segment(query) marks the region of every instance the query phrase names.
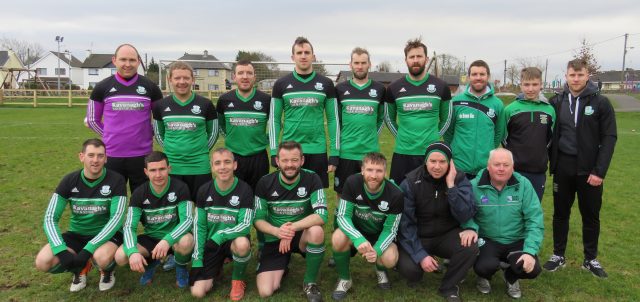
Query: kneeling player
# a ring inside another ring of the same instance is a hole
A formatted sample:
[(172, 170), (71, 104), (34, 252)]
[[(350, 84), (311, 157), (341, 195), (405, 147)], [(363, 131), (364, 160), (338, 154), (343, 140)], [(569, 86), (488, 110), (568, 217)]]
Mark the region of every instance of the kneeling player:
[(211, 154), (211, 165), (214, 179), (203, 185), (197, 193), (197, 205), (194, 226), (194, 232), (196, 239), (190, 280), (191, 292), (194, 297), (202, 298), (212, 289), (214, 278), (222, 268), (225, 258), (233, 257), (232, 286), (230, 296), (231, 300), (236, 301), (243, 299), (246, 286), (245, 273), (250, 256), (250, 241), (248, 237), (254, 216), (253, 205), (253, 194), (250, 186), (243, 181), (234, 176), (234, 170), (238, 167), (233, 155), (227, 148), (218, 148)]
[(257, 273), (257, 285), (260, 296), (265, 297), (271, 296), (280, 286), (281, 281), (290, 259), (292, 252), (303, 254), (306, 259), (306, 268), (303, 284), (303, 289), (309, 301), (322, 301), (322, 297), (318, 288), (316, 281), (325, 250), (323, 225), (327, 222), (327, 207), (322, 182), (319, 176), (310, 170), (303, 170), (304, 159), (301, 145), (296, 142), (282, 142), (277, 151), (276, 161), (280, 171), (275, 172), (261, 178), (256, 187), (256, 217), (255, 228), (265, 234), (265, 243), (259, 261)]
[[(158, 151), (154, 151), (145, 157), (145, 166), (144, 171), (149, 180), (135, 189), (131, 197), (131, 201), (123, 228), (124, 234), (124, 244), (117, 250), (115, 258), (117, 263), (122, 266), (128, 263), (132, 271), (143, 273), (140, 279), (140, 285), (150, 284), (159, 260), (171, 253), (175, 253), (176, 269), (176, 285), (181, 288), (186, 287), (188, 283), (188, 272), (186, 266), (190, 259), (193, 246), (193, 237), (189, 232), (193, 222), (192, 214), (193, 210), (193, 204), (190, 200), (190, 194), (187, 185), (178, 179), (169, 176), (171, 169), (166, 155)], [(144, 233), (136, 236), (138, 222), (142, 222)]]
[(403, 195), (401, 190), (394, 184), (384, 178), (386, 167), (386, 160), (383, 154), (375, 152), (366, 154), (362, 161), (361, 174), (354, 174), (346, 180), (336, 213), (338, 227), (332, 235), (332, 242), (333, 252), (339, 277), (336, 288), (331, 296), (339, 301), (345, 297), (352, 284), (349, 267), (350, 257), (358, 253), (370, 263), (375, 263), (378, 287), (382, 289), (391, 289), (386, 269), (395, 267), (398, 259), (398, 248), (393, 242), (397, 232), (403, 209)]
[[(72, 272), (74, 276), (70, 289), (72, 293), (86, 288), (86, 275), (93, 265), (88, 260), (92, 257), (100, 269), (101, 275), (99, 289), (103, 291), (113, 288), (115, 282), (113, 257), (122, 239), (122, 234), (118, 232), (121, 227), (125, 209), (127, 204), (125, 182), (123, 176), (104, 168), (106, 161), (106, 151), (104, 143), (98, 139), (89, 139), (84, 142), (79, 157), (84, 169), (66, 175), (59, 184), (48, 205), (44, 219), (44, 229), (49, 243), (42, 248), (36, 257), (35, 265), (38, 270), (53, 273)], [(58, 222), (69, 202), (71, 211), (69, 231), (61, 234)]]

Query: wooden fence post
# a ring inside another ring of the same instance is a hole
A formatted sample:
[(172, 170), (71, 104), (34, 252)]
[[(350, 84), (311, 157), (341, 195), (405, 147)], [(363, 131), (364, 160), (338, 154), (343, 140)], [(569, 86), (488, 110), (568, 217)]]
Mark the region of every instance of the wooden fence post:
[(3, 102), (5, 90), (4, 89), (0, 89), (0, 105), (3, 105)]
[(37, 90), (33, 90), (33, 107), (36, 108), (37, 106)]
[(71, 108), (72, 106), (72, 92), (69, 88), (68, 93), (68, 107)]

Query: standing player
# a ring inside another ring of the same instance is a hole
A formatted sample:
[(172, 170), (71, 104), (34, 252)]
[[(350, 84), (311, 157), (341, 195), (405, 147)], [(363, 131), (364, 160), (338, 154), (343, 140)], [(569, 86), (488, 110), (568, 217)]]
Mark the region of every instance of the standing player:
[(444, 126), (448, 119), (448, 110), (446, 101), (451, 100), (451, 91), (445, 82), (429, 74), (425, 68), (428, 61), (426, 45), (418, 39), (408, 41), (404, 49), (405, 59), (409, 72), (406, 77), (395, 81), (387, 87), (386, 121), (389, 128), (396, 141), (392, 162), (390, 177), (396, 184), (400, 184), (407, 173), (422, 165), (424, 161), (424, 151), (430, 143), (439, 140)]
[(246, 286), (245, 273), (248, 262), (251, 258), (249, 234), (254, 215), (253, 204), (253, 193), (248, 184), (233, 175), (237, 165), (232, 152), (224, 148), (217, 148), (211, 155), (211, 165), (215, 178), (201, 187), (197, 195), (197, 205), (194, 226), (194, 233), (196, 237), (190, 283), (191, 287), (191, 292), (194, 297), (202, 298), (212, 289), (214, 278), (222, 268), (225, 259), (233, 257), (232, 285), (230, 295), (231, 300), (236, 301), (243, 299)]
[(209, 163), (209, 151), (214, 145), (218, 136), (218, 126), (216, 108), (210, 100), (192, 92), (192, 87), (194, 80), (192, 67), (187, 63), (178, 61), (171, 64), (168, 75), (169, 81), (174, 93), (153, 104), (154, 131), (157, 142), (162, 146), (171, 163), (172, 169), (171, 173), (174, 178), (179, 179), (186, 183), (194, 201), (196, 193), (200, 186), (211, 180), (211, 173)]
[(479, 171), (485, 167), (490, 151), (499, 146), (503, 138), (504, 122), (502, 112), (504, 107), (502, 101), (494, 95), (494, 88), (489, 84), (490, 70), (488, 64), (481, 60), (476, 60), (469, 65), (468, 74), (470, 82), (464, 92), (455, 96), (451, 102), (450, 122), (445, 127), (444, 140), (451, 145), (453, 155), (456, 159), (456, 168), (465, 173), (468, 179), (473, 179)]
[[(123, 229), (124, 235), (124, 243), (117, 251), (115, 257), (117, 263), (122, 266), (128, 263), (132, 271), (143, 273), (140, 279), (140, 285), (150, 284), (159, 261), (170, 253), (174, 253), (176, 261), (176, 285), (181, 288), (186, 287), (188, 283), (188, 272), (186, 266), (190, 259), (193, 246), (193, 235), (189, 234), (193, 221), (193, 204), (190, 200), (190, 193), (187, 186), (180, 180), (169, 176), (171, 169), (166, 155), (158, 151), (152, 151), (145, 159), (145, 173), (150, 180), (137, 188), (132, 195)], [(142, 223), (144, 230), (143, 234), (137, 235), (138, 222)]]
[(528, 67), (521, 70), (520, 83), (522, 94), (518, 95), (517, 99), (503, 110), (503, 132), (506, 136), (503, 142), (504, 147), (512, 152), (514, 157), (514, 169), (531, 182), (540, 201), (542, 201), (546, 178), (545, 174), (548, 163), (548, 147), (551, 142), (556, 115), (553, 107), (546, 100), (541, 100), (539, 96), (542, 88), (541, 71), (535, 67)]
[(268, 141), (268, 136), (266, 131), (271, 99), (269, 95), (254, 88), (256, 77), (253, 64), (247, 60), (241, 60), (236, 63), (233, 78), (237, 85), (236, 89), (221, 95), (217, 104), (218, 119), (222, 133), (226, 135), (225, 146), (234, 153), (238, 167), (235, 172), (236, 176), (249, 184), (253, 189), (260, 178), (269, 173), (269, 161), (267, 153)]
[[(321, 178), (324, 189), (328, 187), (328, 172), (333, 172), (338, 162), (340, 147), (340, 134), (337, 105), (334, 86), (331, 80), (313, 71), (312, 62), (316, 61), (311, 43), (305, 37), (298, 37), (292, 47), (292, 59), (295, 63), (295, 68), (292, 73), (277, 80), (273, 87), (269, 123), (269, 134), (272, 163), (275, 167), (274, 159), (278, 141), (297, 141), (304, 147), (306, 160), (303, 168), (314, 171)], [(324, 123), (325, 113), (327, 121), (330, 143), (329, 153), (330, 157), (327, 162), (326, 134), (324, 130)], [(280, 140), (281, 129), (283, 134)]]
[(151, 115), (152, 103), (163, 98), (162, 93), (157, 85), (145, 77), (137, 73), (141, 61), (137, 49), (129, 44), (121, 44), (116, 50), (111, 62), (116, 66), (117, 73), (99, 82), (93, 89), (87, 108), (87, 123), (97, 134), (101, 135), (106, 145), (109, 159), (106, 165), (108, 169), (115, 171), (125, 177), (125, 182), (129, 181), (130, 192), (133, 192), (136, 187), (146, 181), (146, 177), (144, 173), (144, 157), (152, 151), (152, 141), (153, 131), (151, 125)]
[(355, 174), (347, 178), (336, 215), (339, 228), (335, 230), (332, 236), (332, 242), (333, 252), (339, 277), (337, 284), (332, 296), (336, 300), (344, 299), (352, 284), (349, 266), (350, 258), (357, 251), (368, 263), (375, 263), (378, 286), (382, 289), (390, 289), (390, 284), (386, 269), (395, 267), (398, 260), (398, 249), (394, 241), (402, 215), (403, 207), (403, 194), (399, 187), (385, 179), (386, 165), (386, 158), (380, 153), (375, 152), (366, 154), (362, 160), (361, 174)]
[(265, 233), (265, 242), (263, 250), (260, 256), (257, 272), (257, 283), (258, 291), (261, 297), (269, 297), (280, 287), (281, 281), (290, 259), (292, 252), (300, 253), (306, 257), (306, 269), (303, 282), (303, 289), (309, 302), (323, 301), (316, 281), (325, 250), (323, 225), (326, 223), (328, 216), (326, 201), (321, 180), (317, 175), (311, 171), (302, 169), (305, 160), (300, 143), (286, 141), (279, 144), (276, 161), (280, 170), (261, 178), (256, 187), (256, 216), (254, 224), (257, 230)]
[[(35, 261), (36, 268), (41, 271), (53, 273), (72, 272), (74, 276), (70, 289), (72, 293), (86, 288), (86, 276), (92, 265), (88, 260), (92, 257), (100, 269), (101, 276), (98, 288), (102, 291), (110, 290), (115, 285), (114, 265), (113, 259), (115, 252), (122, 241), (121, 226), (127, 204), (126, 185), (122, 176), (104, 167), (107, 157), (104, 143), (98, 139), (89, 139), (84, 142), (79, 157), (84, 169), (66, 175), (59, 184), (48, 205), (44, 218), (44, 229), (49, 243), (40, 250)], [(69, 231), (61, 234), (58, 222), (69, 203), (71, 211)]]

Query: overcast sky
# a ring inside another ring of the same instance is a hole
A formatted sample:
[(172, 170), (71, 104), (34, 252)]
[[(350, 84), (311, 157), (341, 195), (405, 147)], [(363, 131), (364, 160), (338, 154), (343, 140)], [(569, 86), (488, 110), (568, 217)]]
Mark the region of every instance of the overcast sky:
[(290, 62), (290, 47), (296, 36), (303, 35), (311, 40), (318, 60), (337, 63), (348, 62), (351, 49), (356, 46), (366, 47), (370, 51), (374, 65), (384, 60), (405, 72), (403, 48), (408, 39), (421, 36), (431, 52), (452, 54), (468, 63), (476, 59), (483, 59), (490, 63), (495, 78), (502, 78), (505, 58), (510, 63), (522, 57), (543, 64), (549, 58), (549, 81), (563, 74), (566, 63), (583, 38), (595, 44), (594, 51), (603, 70), (621, 69), (624, 34), (629, 33), (628, 47), (635, 47), (627, 52), (627, 67), (640, 69), (640, 5), (637, 0), (581, 1), (439, 1), (436, 5), (428, 1), (339, 1), (335, 0), (313, 1), (164, 1), (93, 1), (48, 1), (14, 0), (4, 6), (0, 24), (0, 36), (38, 42), (47, 50), (57, 50), (55, 35), (64, 35), (63, 50), (68, 49), (82, 61), (90, 48), (94, 53), (111, 53), (118, 44), (126, 42), (134, 44), (140, 52), (156, 59), (176, 59), (185, 52), (200, 53), (205, 49), (222, 61), (233, 61), (238, 50), (258, 50), (270, 55), (279, 61)]

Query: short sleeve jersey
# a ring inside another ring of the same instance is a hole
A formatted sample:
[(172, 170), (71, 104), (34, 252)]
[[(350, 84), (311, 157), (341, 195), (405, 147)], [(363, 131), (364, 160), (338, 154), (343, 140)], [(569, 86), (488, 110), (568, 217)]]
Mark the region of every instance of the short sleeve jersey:
[(234, 153), (244, 156), (254, 155), (263, 151), (268, 147), (267, 123), (269, 116), (271, 98), (269, 95), (254, 88), (251, 94), (246, 98), (239, 94), (237, 89), (223, 94), (218, 100), (217, 109), (220, 127), (226, 135), (225, 146)]

